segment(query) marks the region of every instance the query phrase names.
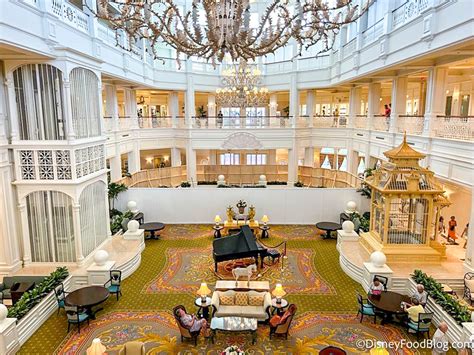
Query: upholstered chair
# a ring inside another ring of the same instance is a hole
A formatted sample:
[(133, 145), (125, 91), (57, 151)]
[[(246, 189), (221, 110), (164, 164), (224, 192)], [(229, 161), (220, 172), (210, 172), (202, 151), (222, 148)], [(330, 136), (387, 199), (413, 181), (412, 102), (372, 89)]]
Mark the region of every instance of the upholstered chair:
[(69, 334), (71, 324), (77, 324), (78, 328), (78, 333), (80, 333), (80, 324), (85, 321), (87, 320), (88, 326), (89, 324), (89, 316), (86, 312), (81, 312), (77, 306), (69, 306), (65, 305), (64, 309), (65, 309), (67, 317), (68, 323), (68, 332)]
[(122, 296), (121, 289), (121, 271), (119, 270), (111, 270), (110, 273), (110, 277), (109, 279), (104, 285), (109, 291), (112, 294), (116, 294), (117, 300), (118, 302), (119, 298), (119, 293), (121, 297)]
[(284, 336), (286, 340), (287, 339), (292, 320), (293, 320), (295, 314), (297, 309), (296, 305), (292, 304), (290, 304), (287, 310), (283, 315), (279, 324), (275, 325), (270, 324), (270, 339), (275, 335)]
[(179, 305), (173, 308), (173, 314), (180, 332), (182, 343), (185, 339), (189, 339), (193, 340), (195, 345), (197, 345), (197, 339), (199, 335), (200, 331), (196, 331), (192, 332), (185, 326), (182, 323), (180, 318), (179, 311), (182, 310), (186, 313), (186, 309), (183, 305)]
[(121, 349), (119, 351), (119, 355), (145, 355), (145, 345), (143, 342), (135, 341), (131, 341), (126, 343), (125, 343)]

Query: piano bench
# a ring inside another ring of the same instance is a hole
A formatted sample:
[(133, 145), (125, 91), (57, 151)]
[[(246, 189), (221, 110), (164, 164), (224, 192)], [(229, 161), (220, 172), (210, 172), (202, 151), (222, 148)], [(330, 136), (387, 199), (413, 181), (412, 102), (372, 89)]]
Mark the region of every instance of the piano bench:
[(265, 257), (268, 257), (272, 259), (272, 264), (276, 263), (275, 262), (275, 259), (280, 259), (281, 255), (277, 250), (273, 249), (268, 249), (266, 253)]

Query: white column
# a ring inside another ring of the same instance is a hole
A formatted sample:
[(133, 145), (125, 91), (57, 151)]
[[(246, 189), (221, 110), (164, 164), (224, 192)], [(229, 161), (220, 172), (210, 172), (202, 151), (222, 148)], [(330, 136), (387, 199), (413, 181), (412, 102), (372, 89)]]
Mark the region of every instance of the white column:
[(64, 102), (63, 116), (65, 120), (65, 130), (68, 141), (75, 140), (75, 134), (72, 117), (72, 107), (70, 82), (68, 78), (64, 78), (63, 82), (63, 86)]
[(468, 114), (471, 116), (474, 116), (474, 77), (471, 77), (471, 82), (470, 97), (469, 110)]
[(269, 116), (274, 117), (276, 116), (278, 107), (277, 98), (277, 94), (271, 94), (269, 98)]
[(451, 115), (454, 116), (459, 116), (460, 114), (460, 89), (460, 83), (455, 83), (454, 86), (452, 96), (452, 106)]
[(214, 94), (208, 94), (208, 106), (207, 104), (208, 110), (208, 117), (212, 117), (215, 118), (216, 114), (216, 98)]
[(84, 258), (82, 250), (81, 226), (80, 219), (80, 205), (75, 203), (72, 205), (73, 219), (74, 235), (75, 241), (76, 261), (78, 265), (82, 265)]
[(19, 202), (18, 207), (20, 218), (22, 237), (23, 262), (23, 266), (30, 264), (32, 260), (31, 255), (30, 237), (29, 232), (29, 221), (26, 206), (26, 198), (22, 198)]
[(110, 161), (110, 171), (111, 181), (114, 182), (119, 180), (122, 178), (121, 163), (121, 158), (120, 154), (117, 154), (117, 155), (109, 159)]
[(192, 186), (197, 183), (197, 179), (196, 158), (196, 150), (192, 149), (192, 147), (189, 141), (186, 150), (186, 160), (187, 180), (191, 182)]
[(187, 85), (185, 97), (185, 114), (186, 118), (191, 126), (192, 126), (192, 117), (195, 117), (196, 113), (195, 112), (195, 94), (193, 81), (193, 76), (191, 75), (187, 75)]
[(112, 236), (112, 235), (110, 227), (110, 211), (108, 191), (109, 191), (107, 187), (106, 186), (104, 196), (106, 209), (106, 213), (105, 220), (104, 222), (106, 226), (107, 235), (110, 239)]
[(361, 88), (359, 87), (353, 87), (350, 89), (349, 102), (349, 113), (348, 120), (347, 124), (348, 128), (354, 128), (355, 126), (356, 117), (359, 113), (360, 115), (361, 95)]
[(299, 114), (299, 95), (297, 87), (297, 77), (296, 73), (291, 73), (290, 76), (289, 102), (289, 114), (291, 118), (291, 127), (295, 127)]
[(17, 112), (17, 107), (15, 91), (14, 84), (13, 75), (11, 72), (7, 74), (7, 78), (5, 82), (7, 89), (7, 94), (8, 104), (7, 106), (9, 110), (10, 124), (10, 136), (12, 142), (16, 141), (20, 139), (19, 126), (19, 120)]
[[(469, 236), (467, 244), (466, 252), (465, 256), (464, 267), (465, 272), (474, 272), (474, 239), (473, 235), (474, 227), (474, 186), (471, 190), (471, 210), (469, 222)], [(461, 232), (461, 234), (465, 227), (466, 226), (462, 225), (457, 227)]]
[(306, 94), (306, 103), (308, 118), (308, 125), (309, 127), (313, 127), (313, 121), (315, 102), (315, 94), (314, 90), (308, 90)]
[(181, 154), (180, 149), (176, 147), (172, 147), (171, 150), (171, 166), (173, 167), (177, 167), (182, 165), (181, 158)]
[(128, 165), (129, 173), (132, 174), (137, 172), (141, 170), (140, 161), (140, 154), (139, 143), (135, 141), (134, 148), (132, 151), (128, 153)]
[(373, 127), (374, 115), (379, 114), (380, 108), (381, 84), (379, 83), (370, 83), (369, 85), (368, 98), (368, 123), (367, 127), (368, 129), (372, 129)]
[(172, 123), (172, 127), (174, 128), (178, 127), (177, 116), (179, 116), (178, 92), (170, 92), (168, 95), (168, 102), (169, 116), (171, 116)]
[(433, 67), (428, 70), (428, 80), (426, 98), (426, 107), (424, 119), (423, 136), (431, 136), (438, 115), (444, 115), (446, 99), (446, 91), (448, 76), (448, 68)]
[(130, 128), (135, 129), (139, 127), (138, 122), (137, 108), (136, 95), (136, 90), (133, 90), (129, 88), (124, 88), (124, 91), (125, 115), (130, 121)]
[(111, 120), (112, 131), (119, 131), (119, 116), (117, 96), (117, 90), (115, 85), (109, 84), (105, 84), (106, 103), (105, 104), (105, 117)]
[(298, 151), (295, 145), (292, 149), (288, 149), (288, 186), (293, 186), (294, 183), (297, 182), (298, 178)]
[(406, 100), (407, 84), (408, 82), (407, 77), (396, 77), (392, 82), (391, 105), (392, 109), (391, 110), (390, 122), (389, 131), (392, 133), (398, 133), (398, 119), (399, 115), (405, 114), (406, 108)]
[(314, 165), (314, 147), (305, 147), (304, 165), (307, 166), (313, 167)]

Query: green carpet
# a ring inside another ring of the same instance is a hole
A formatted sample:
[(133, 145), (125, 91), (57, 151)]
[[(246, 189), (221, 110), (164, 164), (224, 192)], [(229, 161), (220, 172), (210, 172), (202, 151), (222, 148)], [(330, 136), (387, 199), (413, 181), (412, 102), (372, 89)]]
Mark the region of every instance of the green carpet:
[[(209, 226), (182, 225), (180, 226), (168, 226), (162, 235), (162, 239), (147, 241), (139, 269), (122, 283), (122, 289), (123, 297), (117, 302), (115, 297), (110, 297), (104, 304), (104, 310), (98, 314), (98, 322), (102, 318), (112, 317), (121, 312), (169, 312), (176, 304), (183, 304), (191, 312), (195, 312), (194, 300), (196, 296), (192, 293), (181, 292), (159, 293), (145, 293), (144, 288), (162, 272), (167, 262), (166, 253), (169, 248), (187, 249), (192, 248), (208, 248), (212, 242), (212, 231)], [(312, 314), (327, 313), (334, 317), (338, 314), (345, 315), (354, 315), (357, 311), (356, 292), (364, 292), (360, 285), (348, 277), (339, 266), (339, 255), (336, 249), (336, 240), (324, 240), (318, 236), (314, 227), (306, 226), (306, 237), (298, 238), (294, 233), (295, 228), (301, 229), (301, 226), (279, 226), (277, 236), (270, 234), (271, 238), (264, 242), (268, 245), (276, 244), (283, 239), (288, 239), (288, 250), (297, 249), (312, 249), (314, 265), (310, 265), (332, 288), (336, 294), (287, 294), (286, 299), (291, 303), (295, 303), (298, 307), (297, 315), (301, 317), (308, 312)], [(68, 335), (66, 331), (67, 325), (65, 314), (62, 310), (59, 315), (54, 314), (44, 324), (24, 345), (20, 350), (20, 354), (51, 354), (58, 351), (61, 344)], [(196, 290), (202, 280), (196, 279)], [(210, 233), (205, 233), (206, 227)], [(78, 333), (74, 327), (72, 331)], [(288, 233), (285, 238), (285, 229)], [(265, 275), (260, 279), (265, 280)], [(81, 334), (87, 330), (81, 330)]]

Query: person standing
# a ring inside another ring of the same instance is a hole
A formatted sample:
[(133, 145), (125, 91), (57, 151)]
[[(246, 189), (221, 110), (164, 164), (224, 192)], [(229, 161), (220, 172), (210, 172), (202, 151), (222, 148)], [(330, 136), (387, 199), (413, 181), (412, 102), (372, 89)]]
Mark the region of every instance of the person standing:
[(461, 235), (461, 238), (465, 237), (465, 242), (463, 248), (466, 249), (468, 241), (469, 227), (469, 223), (467, 223), (466, 226)]
[(219, 112), (217, 116), (217, 126), (218, 128), (222, 128), (223, 124), (223, 114), (221, 110), (219, 110)]
[(447, 239), (449, 243), (451, 238), (454, 244), (457, 238), (456, 233), (456, 229), (457, 223), (455, 219), (455, 216), (451, 216), (450, 219), (450, 221), (448, 223), (448, 235)]
[(445, 322), (441, 322), (438, 327), (432, 338), (433, 342), (432, 353), (434, 355), (445, 355), (449, 349), (449, 343), (448, 338), (446, 334), (448, 330), (448, 326)]
[(444, 223), (444, 217), (442, 216), (439, 217), (438, 226), (438, 233), (441, 234), (445, 234), (446, 232), (446, 231)]

